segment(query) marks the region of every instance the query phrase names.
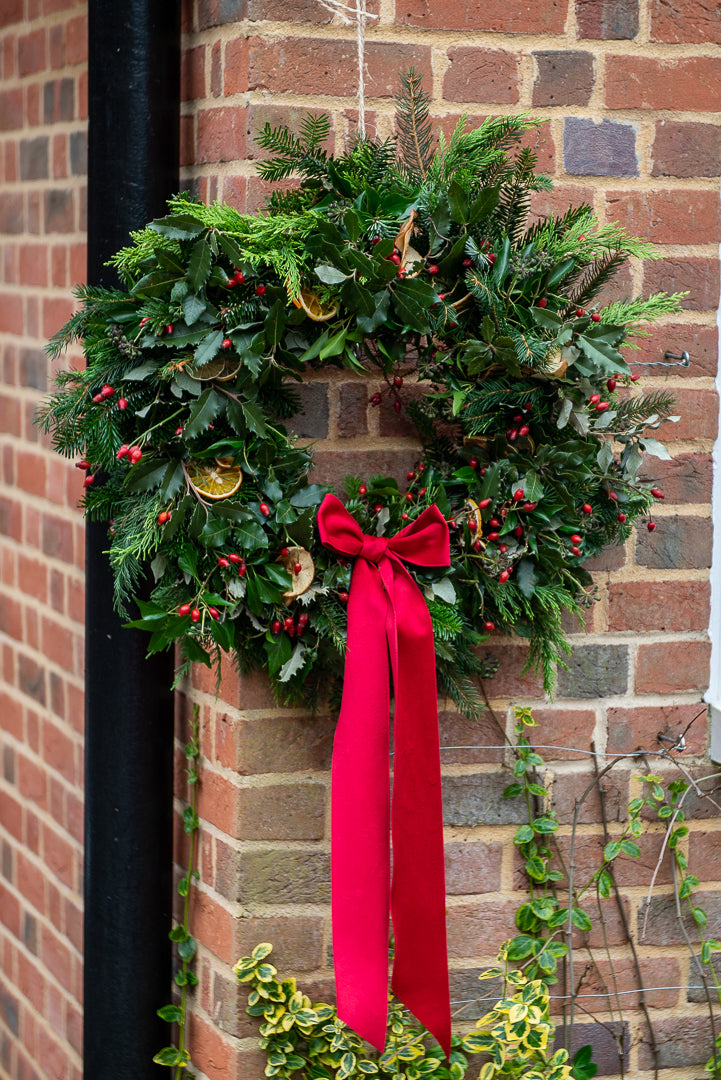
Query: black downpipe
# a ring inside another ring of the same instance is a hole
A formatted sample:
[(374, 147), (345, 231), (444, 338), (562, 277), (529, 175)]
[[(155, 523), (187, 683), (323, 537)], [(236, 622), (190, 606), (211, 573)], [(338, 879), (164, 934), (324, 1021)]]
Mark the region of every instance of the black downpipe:
[[(170, 1041), (168, 1025), (156, 1017), (156, 1010), (170, 1000), (171, 948), (167, 937), (171, 924), (172, 888), (173, 700), (171, 690), (173, 658), (165, 654), (146, 661), (147, 634), (124, 630), (112, 607), (112, 578), (107, 558), (107, 524), (88, 523), (86, 535), (86, 632), (84, 1030), (84, 1080), (151, 1080), (167, 1075), (167, 1069), (152, 1063), (153, 1054)], [(103, 264), (128, 241), (128, 232), (163, 214), (167, 197), (178, 190), (179, 126), (180, 0), (89, 0), (88, 283), (108, 286), (117, 284), (115, 272)]]

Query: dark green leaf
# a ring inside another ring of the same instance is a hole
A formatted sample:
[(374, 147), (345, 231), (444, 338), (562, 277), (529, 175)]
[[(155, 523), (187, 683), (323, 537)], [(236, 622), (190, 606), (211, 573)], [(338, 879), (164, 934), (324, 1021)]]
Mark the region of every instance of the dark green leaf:
[(176, 1005), (166, 1005), (157, 1010), (157, 1015), (164, 1020), (171, 1023), (182, 1021), (182, 1011), (180, 1007)]
[(190, 406), (189, 416), (184, 426), (184, 438), (193, 438), (206, 430), (224, 406), (224, 399), (210, 386)]
[(323, 283), (331, 285), (338, 284), (345, 281), (350, 275), (329, 264), (319, 264), (314, 269), (315, 274)]
[(206, 304), (203, 298), (193, 293), (188, 293), (184, 298), (181, 305), (186, 323), (189, 326), (193, 325), (206, 309)]
[(193, 245), (190, 255), (186, 277), (191, 291), (197, 293), (204, 286), (209, 276), (212, 263), (212, 255), (206, 239), (201, 238)]
[(182, 487), (184, 478), (181, 463), (178, 461), (172, 461), (167, 465), (160, 488), (160, 496), (164, 499), (172, 499)]
[(153, 220), (149, 225), (149, 228), (170, 239), (187, 239), (199, 235), (204, 229), (203, 224), (190, 214), (171, 215)]
[(161, 484), (168, 465), (168, 458), (148, 457), (131, 468), (125, 480), (125, 488), (130, 491), (145, 491), (157, 487)]
[(286, 308), (285, 303), (282, 299), (278, 299), (273, 304), (268, 312), (264, 322), (264, 327), (267, 343), (270, 348), (277, 346), (282, 339), (286, 323)]
[(246, 425), (249, 429), (261, 437), (265, 435), (267, 430), (264, 414), (259, 404), (253, 401), (241, 401), (240, 405)]
[(224, 332), (218, 329), (207, 334), (194, 351), (194, 357), (198, 365), (202, 365), (215, 357), (221, 348), (224, 337)]

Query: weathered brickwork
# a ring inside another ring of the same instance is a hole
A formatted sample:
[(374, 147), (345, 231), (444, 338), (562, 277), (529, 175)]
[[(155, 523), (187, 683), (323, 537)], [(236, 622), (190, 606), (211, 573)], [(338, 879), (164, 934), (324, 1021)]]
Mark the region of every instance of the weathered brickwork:
[[(593, 777), (588, 751), (623, 754), (659, 750), (658, 735), (686, 734), (685, 760), (701, 769), (708, 744), (702, 696), (708, 682), (708, 575), (711, 551), (711, 451), (717, 429), (715, 312), (719, 298), (721, 135), (713, 90), (721, 73), (719, 20), (711, 0), (444, 0), (369, 0), (368, 10), (379, 16), (366, 32), (366, 122), (381, 138), (391, 133), (396, 70), (411, 63), (425, 74), (434, 114), (447, 133), (465, 111), (474, 120), (518, 109), (546, 119), (532, 139), (557, 191), (539, 195), (533, 209), (542, 214), (582, 201), (662, 246), (666, 262), (635, 262), (614, 286), (619, 292), (688, 290), (684, 313), (655, 330), (631, 359), (647, 363), (687, 348), (693, 360), (689, 369), (641, 368), (644, 386), (673, 388), (682, 418), (665, 433), (672, 459), (644, 465), (666, 493), (653, 534), (643, 530), (593, 565), (599, 596), (582, 629), (572, 627), (574, 649), (554, 704), (544, 698), (533, 673), (520, 674), (526, 652), (520, 641), (489, 641), (501, 665), (487, 693), (507, 735), (513, 701), (533, 705), (561, 825), (560, 848), (568, 859), (573, 810)], [(0, 950), (0, 1079), (5, 1080), (80, 1080), (81, 1021), (82, 709), (83, 531), (75, 506), (80, 484), (76, 469), (56, 459), (31, 418), (52, 377), (41, 346), (72, 310), (70, 285), (84, 276), (84, 184), (86, 137), (86, 20), (82, 0), (5, 0), (0, 9), (0, 654)], [(191, 928), (201, 942), (189, 1040), (196, 1072), (207, 1080), (253, 1080), (265, 1066), (230, 970), (235, 959), (263, 939), (275, 942), (275, 960), (323, 998), (333, 994), (329, 921), (329, 791), (333, 720), (277, 707), (260, 677), (242, 681), (227, 664), (220, 702), (211, 676), (202, 668), (178, 695), (178, 815), (183, 804), (181, 745), (194, 702), (200, 706), (203, 758), (199, 808), (202, 820), (201, 880)], [(356, 130), (356, 46), (353, 32), (313, 0), (185, 0), (181, 138), (184, 184), (208, 199), (222, 198), (245, 210), (261, 206), (268, 187), (255, 178), (253, 133), (267, 121), (295, 125), (308, 110), (330, 112), (332, 145), (343, 146)], [(477, 996), (476, 975), (510, 933), (525, 882), (512, 842), (520, 807), (500, 797), (509, 779), (503, 733), (491, 718), (475, 726), (445, 707), (441, 711), (452, 1000), (464, 1003)], [(669, 865), (661, 864), (642, 937), (649, 883), (660, 851), (660, 835), (650, 836), (642, 859), (617, 866), (625, 916), (638, 941), (643, 976), (652, 1019), (662, 1067), (691, 1078), (709, 1054), (705, 1008), (675, 915)], [(297, 432), (317, 444), (317, 473), (333, 483), (349, 472), (404, 474), (418, 450), (405, 418), (369, 406), (369, 385), (344, 373), (322, 372), (304, 384)], [(609, 914), (605, 930), (623, 996), (627, 1065), (638, 1074), (652, 1070), (653, 1056), (619, 914)], [(721, 829), (714, 806), (695, 798), (687, 843), (714, 936), (719, 937)], [(619, 1072), (613, 1034), (620, 1022), (602, 995), (606, 960), (584, 984), (584, 1005), (605, 1027), (583, 1016), (577, 1043), (593, 1042), (603, 1076)], [(579, 815), (578, 872), (593, 868), (603, 846), (599, 800), (588, 797)], [(627, 761), (605, 781), (608, 828), (617, 834), (639, 772)], [(471, 1021), (483, 1008), (471, 1005), (463, 1014)]]

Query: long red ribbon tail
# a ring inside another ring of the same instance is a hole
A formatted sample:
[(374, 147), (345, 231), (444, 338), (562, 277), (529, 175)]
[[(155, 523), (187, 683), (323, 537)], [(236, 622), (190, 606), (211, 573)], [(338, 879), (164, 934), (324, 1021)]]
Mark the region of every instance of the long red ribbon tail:
[(387, 1024), (390, 864), (389, 835), (390, 822), (389, 763), (389, 686), (388, 653), (385, 632), (387, 597), (379, 582), (378, 567), (356, 560), (348, 608), (348, 633), (343, 700), (334, 743), (332, 774), (332, 845), (331, 864), (334, 964), (336, 979), (338, 1016), (380, 1051), (384, 1048)]

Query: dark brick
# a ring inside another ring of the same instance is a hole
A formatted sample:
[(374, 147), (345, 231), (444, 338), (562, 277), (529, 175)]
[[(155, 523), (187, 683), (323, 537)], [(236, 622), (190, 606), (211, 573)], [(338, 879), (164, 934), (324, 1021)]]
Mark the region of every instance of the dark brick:
[(525, 819), (525, 811), (519, 800), (503, 799), (503, 792), (510, 781), (507, 773), (481, 774), (483, 775), (443, 776), (443, 805), (445, 825), (454, 826), (473, 827), (482, 824), (488, 825), (521, 824)]
[[(720, 803), (717, 772), (713, 767), (688, 769), (702, 794), (698, 794), (692, 787), (685, 796), (683, 805), (686, 819), (702, 820), (721, 816)], [(706, 740), (707, 707), (700, 704), (696, 706), (695, 713), (700, 714), (694, 726), (702, 725), (704, 745)]]
[(576, 0), (576, 13), (579, 37), (588, 39), (607, 40), (626, 40), (635, 37), (639, 28), (639, 0)]
[(659, 740), (659, 734), (674, 742), (692, 724), (686, 735), (686, 753), (701, 754), (706, 750), (707, 734), (704, 722), (707, 708), (696, 703), (674, 705), (614, 707), (607, 710), (608, 754), (613, 755), (631, 752), (642, 749), (648, 751), (659, 749), (663, 746), (667, 749), (673, 744), (669, 741)]
[(45, 353), (39, 349), (22, 349), (20, 355), (19, 370), (21, 385), (39, 390), (44, 392), (47, 388), (47, 377), (48, 359)]
[(82, 176), (86, 174), (87, 170), (87, 133), (85, 130), (70, 133), (70, 162), (72, 174), (76, 176)]
[(503, 737), (489, 713), (483, 713), (478, 720), (470, 720), (454, 712), (448, 712), (442, 709), (439, 714), (440, 734), (441, 760), (444, 765), (502, 762), (504, 757)]
[(558, 685), (559, 695), (566, 698), (593, 698), (626, 693), (628, 678), (628, 655), (626, 646), (614, 645), (585, 645), (575, 648), (567, 660), (568, 670), (559, 669)]
[(301, 410), (288, 421), (289, 428), (302, 438), (326, 438), (328, 434), (329, 415), (328, 396), (328, 383), (322, 382), (309, 382), (300, 384), (293, 389), (300, 399)]
[(394, 477), (399, 484), (405, 483), (405, 475), (417, 462), (420, 450), (419, 446), (410, 445), (403, 448), (386, 448), (358, 449), (351, 453), (340, 453), (336, 450), (318, 450), (314, 455), (313, 482), (330, 484), (337, 492), (342, 492), (344, 477), (350, 474), (367, 478), (375, 474)]
[[(330, 766), (335, 722), (330, 717), (306, 719), (294, 717), (278, 717), (248, 720), (244, 719), (233, 720), (220, 713), (216, 723), (216, 752), (222, 764), (237, 771), (242, 775), (253, 775), (271, 770), (275, 772), (294, 772), (306, 770), (327, 770)], [(273, 746), (273, 760), (269, 761), (268, 746)]]
[[(628, 1024), (616, 1022), (605, 1022), (590, 1024), (574, 1023), (569, 1051), (571, 1059), (580, 1047), (589, 1044), (592, 1048), (593, 1061), (598, 1067), (598, 1075), (623, 1075), (628, 1071), (631, 1040)], [(564, 1032), (560, 1026), (555, 1034), (554, 1047), (557, 1049), (564, 1046)]]
[(234, 976), (229, 977), (216, 970), (213, 974), (213, 987), (212, 1012), (213, 1020), (218, 1029), (236, 1038), (257, 1038), (257, 1019), (248, 1016), (246, 1010), (251, 987), (247, 984), (240, 984)]
[(244, 904), (261, 903), (323, 903), (330, 901), (330, 864), (329, 855), (323, 852), (275, 850), (245, 852), (240, 856), (237, 869), (237, 899)]
[(7, 1029), (17, 1036), (19, 1032), (19, 1020), (18, 1003), (16, 998), (10, 994), (9, 990), (0, 987), (0, 1018)]
[(266, 786), (255, 788), (241, 788), (239, 794), (240, 837), (256, 840), (286, 839), (291, 840), (322, 839), (325, 832), (325, 816), (326, 788), (320, 784), (302, 783)]
[(679, 454), (670, 460), (660, 460), (646, 455), (638, 476), (645, 481), (652, 481), (664, 490), (666, 504), (687, 503), (708, 503), (711, 499), (712, 465), (710, 456), (705, 454), (689, 454)]
[[(290, 21), (297, 23), (306, 23), (325, 24), (331, 21), (333, 17), (332, 12), (324, 8), (314, 0), (294, 0), (290, 4), (285, 0), (248, 0), (247, 7), (247, 18), (253, 21), (263, 20)], [(367, 5), (367, 10), (370, 14), (374, 10), (372, 3)]]
[(501, 887), (501, 869), (503, 844), (499, 842), (488, 843), (477, 841), (445, 843), (446, 892), (451, 895), (464, 895), (498, 891)]
[[(719, 302), (719, 266), (717, 258), (686, 258), (673, 257), (644, 263), (643, 293), (662, 291), (670, 293), (682, 291), (689, 293), (682, 301), (684, 310), (715, 311)], [(662, 333), (662, 328), (658, 327), (658, 332)], [(663, 359), (662, 355), (657, 359)]]
[(355, 382), (345, 382), (339, 386), (339, 408), (337, 426), (337, 432), (340, 437), (351, 437), (364, 434), (368, 431), (367, 419), (368, 399), (368, 391), (365, 383)]
[(635, 145), (636, 131), (634, 126), (605, 119), (598, 123), (590, 119), (568, 117), (564, 122), (563, 156), (565, 170), (569, 173), (579, 175), (610, 176), (638, 176), (638, 164)]
[[(490, 979), (479, 982), (479, 976), (478, 967), (471, 970), (463, 970), (452, 968), (449, 973), (450, 979), (450, 993), (451, 1003), (454, 1008), (463, 1004), (462, 1021), (468, 1021), (480, 1019), (488, 1010), (488, 1002), (497, 1000), (503, 994), (503, 984), (501, 979)], [(469, 1070), (468, 1076), (477, 1076), (475, 1071)]]
[(38, 933), (37, 920), (26, 911), (23, 916), (22, 933), (22, 939), (30, 952), (37, 955), (38, 941)]
[(311, 971), (322, 966), (323, 958), (323, 934), (325, 918), (320, 915), (305, 915), (294, 913), (290, 915), (281, 915), (241, 918), (238, 923), (239, 934), (238, 948), (241, 953), (247, 954), (261, 941), (273, 942), (272, 962), (280, 971)]
[(13, 881), (13, 849), (7, 841), (3, 840), (1, 845), (0, 866), (0, 871), (5, 879), (11, 882)]
[[(584, 562), (584, 568), (590, 572), (605, 572), (618, 569), (624, 565), (626, 561), (626, 554), (624, 545), (610, 545), (598, 554)], [(573, 617), (572, 622), (576, 623), (575, 617)]]
[(0, 201), (0, 234), (10, 235), (21, 233), (25, 230), (25, 218), (23, 210), (23, 196), (19, 193), (5, 193)]
[(50, 123), (61, 121), (70, 121), (74, 119), (74, 92), (75, 84), (73, 78), (64, 78), (45, 83), (43, 94), (44, 110), (44, 123)]
[[(557, 774), (552, 784), (553, 804), (561, 824), (572, 824), (576, 808), (580, 806), (577, 819), (580, 824), (603, 821), (598, 786), (594, 781), (594, 774), (589, 771)], [(629, 774), (615, 768), (600, 781), (604, 796), (606, 820), (614, 822), (626, 820), (629, 797)], [(586, 796), (586, 791), (590, 787), (590, 791)]]
[(3, 746), (3, 778), (10, 784), (15, 784), (15, 750), (9, 745)]
[(462, 958), (472, 956), (495, 956), (501, 944), (514, 934), (515, 901), (493, 901), (482, 902), (476, 901), (459, 904), (449, 905), (447, 911), (448, 953), (451, 958)]
[(19, 686), (21, 691), (39, 703), (44, 705), (46, 700), (46, 691), (44, 673), (44, 669), (28, 656), (21, 654), (18, 659), (19, 679)]
[(450, 64), (444, 76), (443, 97), (450, 101), (470, 101), (512, 104), (518, 102), (518, 62), (513, 53), (502, 50), (464, 46), (450, 47), (447, 53)]
[[(653, 895), (649, 906), (643, 901), (639, 908), (637, 926), (638, 943), (642, 945), (651, 944), (657, 946), (680, 945), (685, 943), (684, 929), (693, 941), (697, 939), (695, 922), (686, 903), (681, 903), (683, 927), (680, 922), (674, 896)], [(709, 891), (694, 894), (695, 902), (705, 910), (708, 919), (706, 933), (710, 937), (717, 937), (721, 932), (721, 893)], [(646, 920), (646, 932), (643, 936), (644, 920)]]
[(51, 189), (45, 193), (44, 228), (45, 233), (68, 233), (74, 231), (74, 209), (73, 192), (69, 190)]
[(532, 54), (536, 62), (536, 73), (533, 85), (532, 105), (541, 107), (575, 105), (587, 105), (590, 99), (594, 81), (594, 62), (592, 54), (585, 52), (555, 50), (535, 52)]
[(665, 120), (657, 123), (654, 142), (652, 148), (653, 164), (652, 175), (657, 176), (691, 177), (700, 176), (718, 176), (721, 172), (721, 127), (710, 124), (681, 122)]
[(644, 529), (637, 532), (636, 539), (636, 562), (640, 565), (658, 569), (703, 569), (711, 567), (712, 523), (710, 518), (664, 517), (660, 523), (662, 527), (651, 533)]
[(48, 178), (48, 140), (46, 136), (40, 136), (30, 139), (20, 140), (20, 180), (32, 180)]

